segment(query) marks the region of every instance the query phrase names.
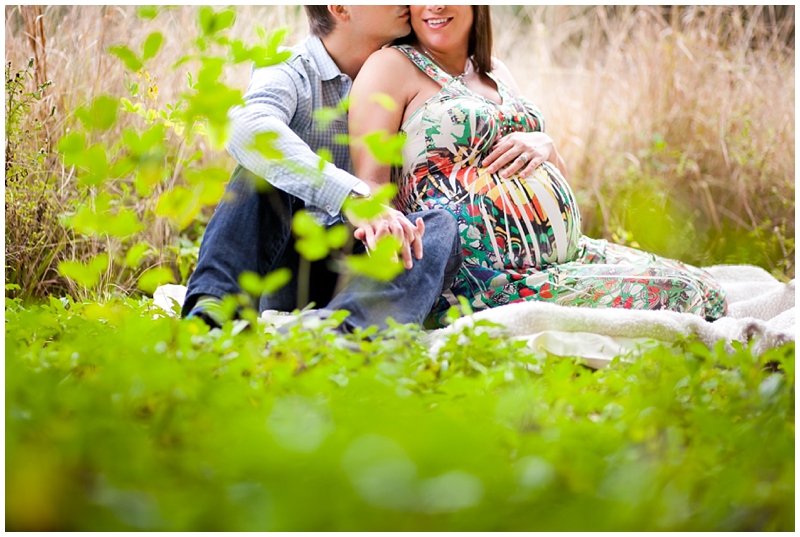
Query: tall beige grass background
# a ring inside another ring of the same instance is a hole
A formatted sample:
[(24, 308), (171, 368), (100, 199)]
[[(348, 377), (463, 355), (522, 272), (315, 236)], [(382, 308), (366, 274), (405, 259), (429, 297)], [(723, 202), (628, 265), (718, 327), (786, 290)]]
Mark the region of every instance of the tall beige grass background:
[[(504, 60), (524, 91), (545, 113), (546, 127), (567, 163), (569, 181), (579, 196), (586, 234), (637, 244), (650, 235), (639, 228), (649, 223), (634, 202), (663, 204), (655, 213), (670, 212), (675, 229), (663, 229), (653, 243), (660, 253), (682, 257), (694, 263), (755, 262), (787, 278), (794, 276), (794, 185), (795, 109), (794, 8), (661, 7), (527, 6), (494, 6), (495, 55)], [(190, 42), (197, 37), (196, 6), (164, 10), (153, 22), (138, 19), (133, 6), (42, 6), (40, 21), (31, 21), (24, 8), (6, 6), (5, 60), (18, 69), (36, 54), (37, 77), (53, 81), (36, 113), (56, 107), (56, 113), (36, 143), (48, 153), (47, 171), (60, 199), (69, 196), (74, 178), (55, 156), (55, 143), (74, 122), (68, 112), (101, 94), (124, 95), (123, 81), (131, 76), (117, 59), (105, 53), (109, 46), (122, 43), (137, 49), (149, 33), (159, 29), (165, 36), (164, 47), (148, 68), (159, 86), (158, 104), (174, 103), (186, 88), (186, 67), (172, 71), (171, 66), (190, 50)], [(253, 44), (257, 41), (256, 24), (270, 30), (284, 25), (290, 29), (289, 45), (307, 35), (305, 16), (300, 6), (245, 6), (237, 8), (238, 15), (231, 34)], [(248, 64), (228, 67), (225, 82), (244, 91), (250, 78)], [(164, 245), (175, 241), (179, 233), (163, 224), (152, 227), (150, 243)], [(24, 238), (6, 233), (6, 254), (33, 255)], [(231, 169), (235, 163), (225, 154), (200, 145), (207, 160), (218, 160)], [(133, 120), (123, 115), (116, 132)], [(765, 242), (760, 249), (746, 242)], [(639, 188), (649, 194), (637, 197)]]

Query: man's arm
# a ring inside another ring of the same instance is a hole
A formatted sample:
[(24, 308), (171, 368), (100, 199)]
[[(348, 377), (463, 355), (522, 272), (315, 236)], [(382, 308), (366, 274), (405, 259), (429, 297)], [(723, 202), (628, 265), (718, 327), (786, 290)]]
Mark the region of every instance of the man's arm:
[[(362, 182), (357, 177), (326, 162), (320, 173), (320, 158), (289, 126), (300, 104), (311, 102), (311, 90), (307, 80), (294, 71), (290, 66), (284, 64), (254, 70), (249, 87), (244, 97), (245, 105), (231, 109), (229, 116), (231, 120), (231, 136), (227, 146), (228, 151), (238, 163), (258, 176), (263, 178), (276, 188), (302, 199), (306, 204), (320, 208), (333, 216), (339, 214), (343, 203), (354, 187)], [(278, 137), (271, 145), (282, 153), (283, 159), (270, 159), (252, 147), (256, 135), (268, 132), (278, 133)]]

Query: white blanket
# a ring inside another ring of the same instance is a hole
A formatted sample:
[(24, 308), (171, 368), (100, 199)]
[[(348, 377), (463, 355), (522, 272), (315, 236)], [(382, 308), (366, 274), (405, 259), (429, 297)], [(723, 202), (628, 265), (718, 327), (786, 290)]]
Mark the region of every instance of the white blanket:
[(478, 320), (488, 320), (501, 326), (491, 332), (497, 337), (509, 337), (526, 340), (531, 348), (561, 356), (580, 356), (592, 367), (603, 368), (616, 356), (634, 357), (639, 353), (657, 344), (675, 342), (678, 338), (695, 335), (709, 347), (720, 341), (749, 343), (753, 339), (753, 352), (758, 355), (770, 348), (795, 340), (795, 281), (783, 284), (759, 267), (742, 265), (723, 265), (706, 268), (720, 283), (727, 293), (729, 306), (727, 316), (714, 322), (708, 322), (696, 315), (665, 311), (650, 311), (559, 306), (543, 302), (517, 303), (479, 312), (458, 320), (453, 326), (433, 332), (430, 341), (432, 353), (438, 353), (447, 336)]
[[(501, 326), (491, 331), (497, 337), (508, 337), (526, 340), (532, 348), (560, 356), (578, 356), (584, 358), (589, 366), (603, 368), (617, 355), (632, 358), (644, 350), (658, 344), (675, 342), (678, 338), (694, 335), (710, 347), (723, 339), (728, 345), (735, 340), (746, 344), (753, 340), (753, 353), (760, 354), (766, 350), (795, 340), (795, 280), (785, 284), (778, 281), (762, 268), (744, 265), (721, 265), (706, 268), (720, 283), (727, 293), (729, 307), (727, 316), (714, 322), (708, 322), (696, 315), (664, 311), (649, 311), (561, 306), (544, 302), (517, 303), (482, 311), (458, 320), (453, 326), (430, 332), (429, 342), (432, 353), (437, 355), (447, 336), (478, 320), (488, 320)], [(171, 313), (173, 304), (182, 305), (186, 290), (185, 286), (167, 285), (158, 288), (154, 294), (154, 303)], [(269, 309), (262, 314), (262, 319), (271, 324), (279, 325), (292, 318)]]

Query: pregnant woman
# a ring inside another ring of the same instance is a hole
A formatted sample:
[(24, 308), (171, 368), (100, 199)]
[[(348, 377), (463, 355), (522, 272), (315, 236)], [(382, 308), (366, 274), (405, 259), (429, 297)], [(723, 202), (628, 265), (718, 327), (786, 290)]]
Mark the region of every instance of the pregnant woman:
[[(475, 310), (526, 300), (544, 300), (564, 305), (669, 310), (694, 313), (712, 321), (726, 312), (725, 294), (708, 273), (677, 261), (581, 235), (579, 210), (566, 178), (566, 168), (551, 139), (544, 132), (544, 118), (536, 107), (520, 95), (519, 89), (505, 65), (491, 57), (492, 38), (489, 6), (410, 6), (412, 35), (368, 58), (351, 90), (350, 124), (351, 148), (355, 173), (374, 189), (392, 180), (400, 188), (394, 204), (405, 213), (434, 208), (449, 210), (458, 220), (464, 262), (451, 289), (437, 300), (425, 326), (440, 327), (446, 312), (463, 295)], [(359, 141), (360, 135), (381, 130), (405, 134), (402, 170), (378, 163)]]

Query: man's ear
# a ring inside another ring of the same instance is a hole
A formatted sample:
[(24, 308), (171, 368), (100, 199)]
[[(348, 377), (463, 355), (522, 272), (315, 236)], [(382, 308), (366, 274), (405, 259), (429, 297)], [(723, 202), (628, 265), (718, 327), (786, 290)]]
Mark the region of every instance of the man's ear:
[(350, 17), (350, 14), (347, 6), (343, 5), (328, 5), (327, 7), (329, 12), (334, 19), (339, 23), (348, 21)]

